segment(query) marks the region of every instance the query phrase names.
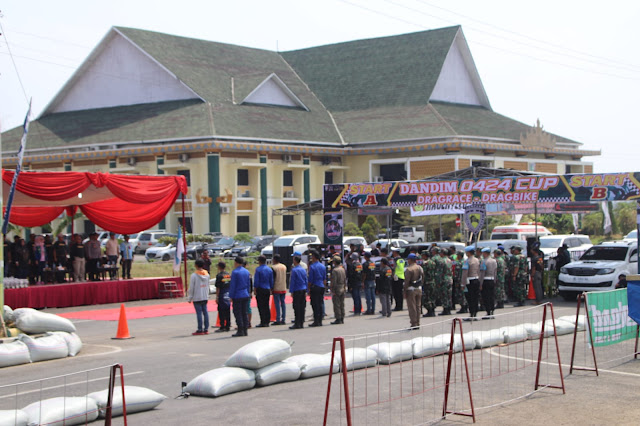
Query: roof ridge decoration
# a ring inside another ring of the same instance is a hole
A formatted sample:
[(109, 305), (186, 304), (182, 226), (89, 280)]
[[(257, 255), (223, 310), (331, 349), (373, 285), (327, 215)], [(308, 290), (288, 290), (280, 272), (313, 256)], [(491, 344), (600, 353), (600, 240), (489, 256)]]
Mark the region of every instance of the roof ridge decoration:
[(309, 111), (307, 107), (279, 77), (274, 73), (272, 73), (264, 80), (245, 97), (241, 104), (247, 104), (284, 107), (292, 108), (298, 108)]
[(530, 147), (555, 148), (556, 144), (556, 138), (544, 130), (543, 126), (541, 124), (538, 118), (535, 125), (523, 135), (522, 133), (520, 136), (520, 142), (523, 147)]

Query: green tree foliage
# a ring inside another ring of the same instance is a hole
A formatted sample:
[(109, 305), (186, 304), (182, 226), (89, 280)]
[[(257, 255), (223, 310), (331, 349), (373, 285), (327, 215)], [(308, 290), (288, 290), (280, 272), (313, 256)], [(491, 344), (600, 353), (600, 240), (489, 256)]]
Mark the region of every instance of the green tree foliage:
[(350, 222), (345, 225), (344, 230), (344, 235), (347, 236), (363, 236), (363, 232), (362, 231), (355, 223)]
[(487, 216), (488, 230), (490, 234), (496, 226), (502, 226), (509, 225), (513, 224), (514, 221), (511, 215), (496, 215), (494, 216)]
[[(53, 235), (56, 236), (60, 234), (61, 233), (65, 233), (66, 229), (71, 222), (71, 218), (67, 215), (66, 214), (63, 218), (53, 231)], [(83, 214), (79, 211), (74, 215), (73, 220), (77, 219), (83, 216)]]
[(600, 211), (598, 212), (594, 212), (587, 214), (583, 217), (582, 224), (582, 233), (592, 236), (597, 235), (603, 235), (603, 228), (604, 214)]
[(276, 232), (274, 228), (270, 228), (267, 232), (266, 236), (267, 235), (276, 235)]
[(636, 202), (617, 202), (614, 207), (612, 216), (615, 216), (618, 227), (618, 231), (622, 234), (625, 235), (632, 230), (636, 228)]
[(370, 243), (377, 239), (378, 234), (381, 228), (380, 224), (375, 216), (369, 215), (366, 219), (361, 228), (364, 238)]
[(540, 216), (540, 222), (554, 234), (569, 234), (574, 231), (572, 215), (568, 214), (544, 214)]
[(242, 242), (248, 242), (246, 243), (252, 242), (253, 238), (249, 234), (245, 233), (238, 233), (234, 238), (235, 241)]

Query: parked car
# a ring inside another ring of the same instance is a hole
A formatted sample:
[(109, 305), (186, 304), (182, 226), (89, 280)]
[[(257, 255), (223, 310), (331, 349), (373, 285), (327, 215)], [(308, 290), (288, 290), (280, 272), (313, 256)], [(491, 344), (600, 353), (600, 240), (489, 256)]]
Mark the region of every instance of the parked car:
[(411, 226), (404, 226), (399, 229), (398, 238), (403, 239), (410, 243), (417, 243), (425, 241), (425, 230), (423, 225), (415, 225)]
[(592, 247), (585, 252), (578, 261), (572, 262), (561, 268), (558, 281), (560, 295), (566, 300), (574, 300), (579, 293), (587, 291), (598, 291), (613, 290), (621, 275), (627, 276), (638, 273), (637, 242), (606, 242)]
[(409, 244), (406, 240), (402, 239), (378, 239), (380, 240), (376, 240), (370, 244), (368, 245), (371, 249), (375, 248), (378, 243), (381, 243), (381, 247), (384, 248), (388, 246), (392, 247), (393, 248), (401, 248), (406, 246)]
[(168, 244), (158, 243), (152, 247), (148, 248), (145, 252), (145, 259), (149, 262), (156, 260), (168, 261), (175, 258), (176, 248), (173, 244)]
[(224, 257), (230, 257), (234, 258), (237, 256), (246, 256), (251, 253), (259, 251), (255, 242), (241, 242), (229, 250), (224, 253)]
[[(109, 237), (109, 232), (107, 231), (101, 231), (96, 233), (98, 233), (98, 241), (102, 244), (103, 240), (106, 245), (106, 241)], [(89, 237), (85, 237), (87, 238), (83, 239), (83, 244), (85, 244), (89, 241)]]
[(572, 234), (570, 235), (554, 235), (544, 236), (539, 238), (540, 246), (540, 250), (545, 254), (545, 265), (549, 259), (557, 256), (557, 249), (563, 245), (566, 244), (572, 260), (577, 260), (593, 245), (588, 235)]
[(274, 241), (280, 237), (276, 235), (264, 235), (262, 236), (256, 236), (253, 241), (256, 246), (258, 251), (260, 251), (265, 247), (270, 244)]
[(200, 257), (203, 251), (208, 249), (210, 243), (197, 242), (193, 242), (188, 244), (185, 251), (188, 259), (194, 260)]
[(625, 236), (623, 241), (636, 242), (638, 238), (638, 234), (637, 229), (630, 231), (626, 236)]
[(209, 249), (210, 255), (217, 256), (222, 256), (225, 251), (229, 250), (234, 247), (237, 243), (233, 237), (223, 237), (215, 243), (207, 246), (207, 249)]
[(356, 236), (347, 236), (343, 237), (343, 242), (344, 250), (350, 250), (350, 245), (353, 244), (357, 247), (361, 245), (364, 247), (368, 247), (367, 241), (364, 237)]
[(519, 245), (524, 248), (526, 245), (526, 241), (517, 240), (511, 239), (507, 239), (505, 240), (480, 240), (475, 243), (476, 247), (484, 248), (489, 247), (493, 252), (499, 245), (503, 246), (507, 254), (509, 254), (511, 249), (514, 245)]
[(490, 240), (500, 240), (511, 239), (525, 241), (531, 237), (540, 237), (553, 234), (549, 230), (540, 224), (527, 223), (517, 224), (502, 226), (497, 226), (493, 229)]
[(134, 253), (145, 253), (148, 248), (152, 247), (158, 243), (160, 238), (165, 236), (172, 237), (177, 237), (177, 235), (175, 234), (168, 233), (164, 231), (145, 231), (138, 234), (137, 241), (137, 245), (132, 245), (134, 248)]
[(443, 248), (449, 249), (451, 246), (455, 247), (456, 251), (460, 251), (464, 249), (465, 245), (459, 242), (439, 241), (440, 242), (431, 242), (411, 243), (401, 248), (400, 251), (402, 257), (406, 257), (411, 251), (415, 249), (419, 255), (423, 250), (429, 250), (433, 243), (435, 243), (438, 247)]
[(261, 254), (267, 257), (271, 257), (273, 254), (273, 247), (294, 247), (294, 250), (303, 253), (308, 250), (309, 244), (321, 244), (320, 238), (316, 235), (304, 234), (298, 234), (296, 235), (291, 235), (283, 236), (277, 239), (271, 244), (265, 247), (261, 252)]

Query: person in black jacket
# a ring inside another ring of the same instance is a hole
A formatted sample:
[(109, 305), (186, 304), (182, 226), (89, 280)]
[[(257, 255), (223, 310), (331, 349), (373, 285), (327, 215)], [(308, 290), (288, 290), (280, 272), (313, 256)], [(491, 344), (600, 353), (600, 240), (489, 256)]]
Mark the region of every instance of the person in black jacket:
[(377, 279), (376, 290), (379, 296), (381, 305), (381, 312), (383, 317), (391, 317), (391, 285), (393, 272), (389, 265), (389, 260), (384, 256), (380, 261), (379, 275)]
[(361, 315), (362, 309), (361, 293), (362, 283), (362, 265), (359, 260), (360, 258), (357, 253), (352, 253), (348, 259), (347, 264), (347, 283), (348, 291), (351, 292), (354, 306), (354, 315)]
[(226, 332), (230, 331), (231, 323), (230, 311), (231, 307), (229, 293), (229, 287), (231, 279), (230, 273), (226, 269), (226, 262), (220, 261), (217, 265), (218, 271), (215, 282), (216, 290), (216, 302), (218, 307), (218, 311), (220, 326), (215, 332)]

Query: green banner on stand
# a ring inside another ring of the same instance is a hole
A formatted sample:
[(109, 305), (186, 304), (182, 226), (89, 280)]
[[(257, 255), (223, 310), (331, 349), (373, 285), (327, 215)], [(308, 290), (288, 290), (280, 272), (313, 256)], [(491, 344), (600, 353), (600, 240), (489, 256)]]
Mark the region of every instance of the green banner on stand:
[(587, 293), (587, 307), (589, 312), (592, 334), (593, 332), (593, 345), (597, 347), (612, 345), (636, 337), (636, 329), (637, 325), (634, 320), (628, 316), (628, 302), (626, 289), (620, 289), (618, 290)]

